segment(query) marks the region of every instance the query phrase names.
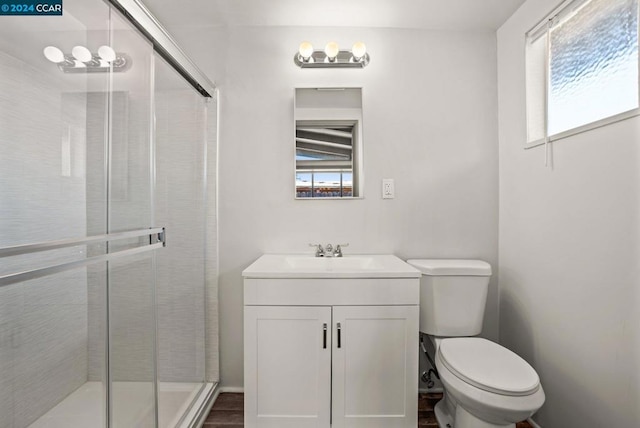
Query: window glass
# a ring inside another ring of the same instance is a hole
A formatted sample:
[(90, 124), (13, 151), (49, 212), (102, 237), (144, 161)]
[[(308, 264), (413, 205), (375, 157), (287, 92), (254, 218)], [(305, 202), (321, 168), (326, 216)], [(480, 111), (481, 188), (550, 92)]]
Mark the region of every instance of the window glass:
[(554, 134), (592, 122), (638, 107), (638, 23), (637, 0), (591, 0), (585, 4), (572, 16), (552, 29), (550, 35), (549, 136)]
[(307, 198), (313, 196), (312, 190), (313, 186), (312, 179), (312, 173), (302, 173), (298, 172), (296, 175), (296, 197), (301, 198)]
[(316, 198), (339, 197), (353, 197), (353, 174), (351, 170), (344, 171), (298, 172), (296, 175), (296, 197), (301, 198)]
[(615, 116), (639, 108), (638, 62), (638, 0), (576, 0), (562, 5), (527, 34), (526, 65), (527, 143), (537, 143), (560, 134), (567, 135), (577, 128), (589, 129), (589, 125), (598, 122), (597, 126), (616, 120)]

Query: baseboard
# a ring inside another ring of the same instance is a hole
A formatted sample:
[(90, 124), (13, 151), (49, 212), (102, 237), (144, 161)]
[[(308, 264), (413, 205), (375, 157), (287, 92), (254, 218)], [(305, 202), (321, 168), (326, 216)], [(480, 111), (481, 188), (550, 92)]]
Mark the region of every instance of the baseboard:
[[(217, 384), (213, 387), (213, 391), (205, 406), (205, 411), (201, 413), (201, 420), (194, 426), (201, 427), (210, 411), (213, 405), (221, 393), (244, 393), (244, 387), (237, 387), (227, 386), (221, 387)], [(433, 388), (429, 389), (420, 389), (418, 393), (442, 393), (444, 389), (440, 388)], [(533, 419), (529, 418), (527, 421), (533, 428), (543, 428), (536, 423)]]
[(526, 421), (534, 428), (543, 428), (538, 424), (531, 418), (530, 418)]
[(242, 387), (222, 386), (224, 387), (220, 387), (220, 392), (223, 393), (244, 393), (244, 388)]
[[(227, 386), (223, 387), (220, 387), (217, 392), (220, 393), (244, 393), (244, 388), (242, 387), (236, 387)], [(439, 387), (434, 387), (436, 388), (425, 389), (421, 388), (419, 389), (419, 393), (443, 393), (443, 388)], [(217, 394), (216, 397), (217, 399)]]

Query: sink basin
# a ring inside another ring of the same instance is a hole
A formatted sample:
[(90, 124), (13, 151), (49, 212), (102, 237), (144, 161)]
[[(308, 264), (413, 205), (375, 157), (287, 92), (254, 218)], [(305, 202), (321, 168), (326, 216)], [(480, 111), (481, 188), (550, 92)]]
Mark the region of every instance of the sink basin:
[(420, 277), (420, 272), (394, 255), (350, 255), (339, 258), (321, 257), (316, 257), (309, 255), (281, 255), (269, 254), (262, 256), (251, 265), (243, 271), (243, 277), (248, 278), (377, 278)]

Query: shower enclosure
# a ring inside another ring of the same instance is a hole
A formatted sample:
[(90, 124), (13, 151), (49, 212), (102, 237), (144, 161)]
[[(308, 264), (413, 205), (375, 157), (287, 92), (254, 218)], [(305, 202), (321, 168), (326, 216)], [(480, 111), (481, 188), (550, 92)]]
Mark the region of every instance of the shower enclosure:
[(0, 428), (47, 427), (81, 428), (193, 427), (212, 395), (217, 379), (217, 354), (206, 350), (217, 349), (215, 322), (204, 322), (215, 318), (215, 189), (206, 185), (216, 173), (206, 166), (215, 164), (216, 108), (213, 85), (200, 75), (194, 77), (190, 62), (183, 67), (171, 52), (182, 54), (160, 27), (151, 28), (131, 14), (124, 1), (64, 0), (63, 16), (0, 16)]

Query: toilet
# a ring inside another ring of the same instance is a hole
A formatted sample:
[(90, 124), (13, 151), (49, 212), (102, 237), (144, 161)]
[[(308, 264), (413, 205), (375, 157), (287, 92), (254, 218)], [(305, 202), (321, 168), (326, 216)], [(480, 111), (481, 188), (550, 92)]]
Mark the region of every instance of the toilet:
[(481, 332), (492, 266), (481, 260), (414, 259), (406, 261), (422, 272), (420, 287), (420, 331), (428, 335), (435, 348), (435, 366), (444, 387), (444, 397), (435, 405), (435, 413), (440, 428), (515, 428), (517, 422), (527, 419), (541, 407), (545, 400), (545, 395), (536, 372), (526, 361), (511, 351), (494, 342), (476, 336)]

